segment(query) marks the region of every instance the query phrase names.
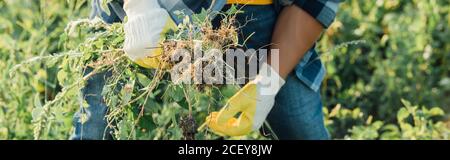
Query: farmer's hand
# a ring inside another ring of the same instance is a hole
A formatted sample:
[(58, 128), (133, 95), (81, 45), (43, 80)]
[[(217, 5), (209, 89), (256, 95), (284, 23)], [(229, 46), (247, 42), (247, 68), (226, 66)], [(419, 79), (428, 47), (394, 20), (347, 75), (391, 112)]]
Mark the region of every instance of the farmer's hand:
[(162, 8), (158, 3), (158, 0), (127, 0), (124, 5), (124, 9), (128, 17), (128, 21), (124, 24), (125, 38), (124, 50), (130, 58), (142, 67), (151, 68), (162, 68), (167, 67), (165, 64), (161, 63), (161, 58), (163, 51), (161, 44), (165, 37), (165, 33), (172, 29), (172, 30), (176, 30), (176, 25), (170, 17), (166, 10)]
[[(241, 90), (228, 100), (227, 105), (218, 112), (211, 113), (206, 119), (206, 125), (214, 132), (220, 135), (237, 136), (245, 135), (251, 132), (251, 131), (259, 129), (262, 125), (273, 106), (275, 101), (275, 97), (281, 87), (285, 82), (272, 67), (265, 63), (264, 63), (261, 68), (260, 74), (255, 79), (244, 86)], [(240, 113), (239, 117), (235, 118), (238, 113)]]

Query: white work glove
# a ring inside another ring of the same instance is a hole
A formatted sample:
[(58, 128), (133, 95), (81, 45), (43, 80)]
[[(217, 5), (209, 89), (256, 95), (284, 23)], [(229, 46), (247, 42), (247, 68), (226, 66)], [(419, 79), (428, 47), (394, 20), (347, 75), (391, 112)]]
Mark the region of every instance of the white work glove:
[(165, 33), (172, 29), (172, 30), (176, 30), (176, 25), (169, 15), (168, 12), (159, 5), (158, 0), (127, 0), (123, 6), (128, 18), (127, 22), (124, 24), (125, 38), (124, 50), (131, 59), (142, 67), (151, 68), (164, 68), (165, 65), (161, 63), (161, 58), (163, 51), (161, 44), (165, 37)]

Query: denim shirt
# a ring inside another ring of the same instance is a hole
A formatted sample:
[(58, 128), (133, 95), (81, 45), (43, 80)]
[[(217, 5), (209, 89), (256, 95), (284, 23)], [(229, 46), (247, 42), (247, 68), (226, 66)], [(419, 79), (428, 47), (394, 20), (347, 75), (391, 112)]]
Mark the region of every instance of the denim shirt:
[[(284, 6), (294, 4), (301, 8), (318, 21), (324, 28), (328, 28), (332, 23), (334, 21), (340, 0), (274, 0), (275, 9), (279, 10)], [(295, 69), (295, 75), (311, 89), (317, 92), (320, 88), (320, 86), (325, 75), (325, 68), (318, 54), (315, 49), (315, 44), (311, 49), (307, 51), (302, 59)], [(208, 8), (214, 13), (220, 11), (226, 5), (226, 0), (158, 0), (161, 6), (167, 10), (176, 23), (181, 23), (182, 21), (175, 13), (175, 11), (182, 11), (187, 16), (200, 12), (202, 8)], [(103, 19), (107, 23), (121, 22), (126, 15), (122, 8), (123, 4), (123, 0), (116, 0), (108, 3), (108, 9), (111, 14), (107, 14), (100, 6), (102, 0), (93, 0), (92, 3), (93, 10), (90, 18), (97, 16)]]

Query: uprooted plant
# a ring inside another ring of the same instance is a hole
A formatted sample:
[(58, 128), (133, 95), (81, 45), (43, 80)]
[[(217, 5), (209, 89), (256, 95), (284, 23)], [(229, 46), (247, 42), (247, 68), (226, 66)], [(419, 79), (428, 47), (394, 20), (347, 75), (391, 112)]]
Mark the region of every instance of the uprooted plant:
[[(106, 81), (102, 91), (103, 101), (108, 107), (106, 118), (108, 122), (108, 129), (104, 132), (109, 132), (117, 139), (207, 139), (216, 137), (206, 132), (197, 133), (197, 122), (202, 122), (209, 112), (223, 106), (226, 99), (232, 96), (239, 87), (235, 85), (192, 83), (181, 83), (172, 79), (168, 69), (148, 69), (142, 68), (130, 61), (122, 49), (124, 40), (123, 24), (116, 24), (108, 25), (97, 19), (91, 20), (83, 19), (69, 23), (65, 34), (61, 36), (61, 44), (68, 52), (45, 57), (38, 57), (19, 65), (24, 65), (38, 61), (45, 61), (47, 65), (51, 67), (56, 66), (59, 70), (57, 75), (59, 83), (63, 88), (54, 99), (41, 106), (36, 107), (33, 111), (34, 133), (35, 139), (39, 139), (44, 131), (52, 128), (49, 124), (54, 120), (56, 115), (55, 111), (67, 105), (78, 105), (84, 108), (89, 107), (81, 92), (87, 81), (94, 76), (105, 73)], [(210, 14), (206, 11), (185, 18), (183, 23), (178, 25), (178, 30), (167, 34), (166, 40), (161, 44), (165, 53), (158, 57), (172, 68), (180, 62), (172, 59), (177, 50), (187, 50), (189, 54), (194, 54), (196, 43), (201, 42), (201, 50), (218, 49), (223, 55), (227, 49), (240, 47), (237, 36), (237, 30), (234, 19), (238, 11), (235, 7), (224, 13), (219, 13), (218, 16), (222, 16), (220, 26), (212, 26)], [(181, 79), (188, 79), (197, 74), (195, 68), (202, 68), (206, 66), (224, 64), (213, 56), (206, 56), (196, 59), (186, 67), (182, 67), (181, 74)], [(88, 116), (81, 109), (80, 123), (86, 122)], [(230, 75), (226, 75), (220, 78), (226, 78)]]

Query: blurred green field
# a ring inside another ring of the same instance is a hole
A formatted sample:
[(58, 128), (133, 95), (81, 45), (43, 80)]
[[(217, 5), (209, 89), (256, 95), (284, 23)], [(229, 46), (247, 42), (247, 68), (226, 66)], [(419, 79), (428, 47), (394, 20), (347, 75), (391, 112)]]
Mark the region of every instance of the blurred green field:
[[(327, 127), (334, 139), (450, 139), (450, 124), (449, 120), (450, 106), (450, 54), (450, 2), (446, 0), (378, 0), (374, 1), (346, 0), (341, 6), (336, 22), (324, 34), (317, 46), (328, 71), (321, 90)], [(45, 60), (68, 52), (92, 35), (83, 32), (72, 38), (65, 33), (66, 26), (71, 22), (89, 16), (89, 0), (0, 0), (0, 139), (33, 139), (36, 135), (36, 125), (40, 125), (39, 139), (67, 139), (72, 131), (72, 116), (81, 104), (79, 92), (72, 90), (67, 94), (73, 97), (57, 103), (42, 111), (41, 108), (56, 98), (67, 87), (66, 83), (74, 81), (71, 76), (61, 77), (61, 73), (78, 73), (70, 69), (79, 64), (62, 61), (49, 62)], [(164, 125), (154, 122), (146, 129), (140, 129), (138, 134), (133, 130), (122, 130), (125, 137), (132, 139), (181, 139), (180, 130), (170, 116), (177, 114), (171, 106), (147, 111), (164, 119)], [(130, 106), (129, 111), (124, 117), (131, 117), (123, 121), (123, 129), (132, 125), (136, 115), (136, 106)], [(250, 136), (240, 138), (248, 139), (261, 139), (256, 133)], [(206, 134), (204, 139), (215, 138)], [(41, 112), (49, 113), (42, 118)], [(121, 135), (117, 135), (117, 139), (123, 139)], [(143, 120), (157, 121), (151, 118)]]

